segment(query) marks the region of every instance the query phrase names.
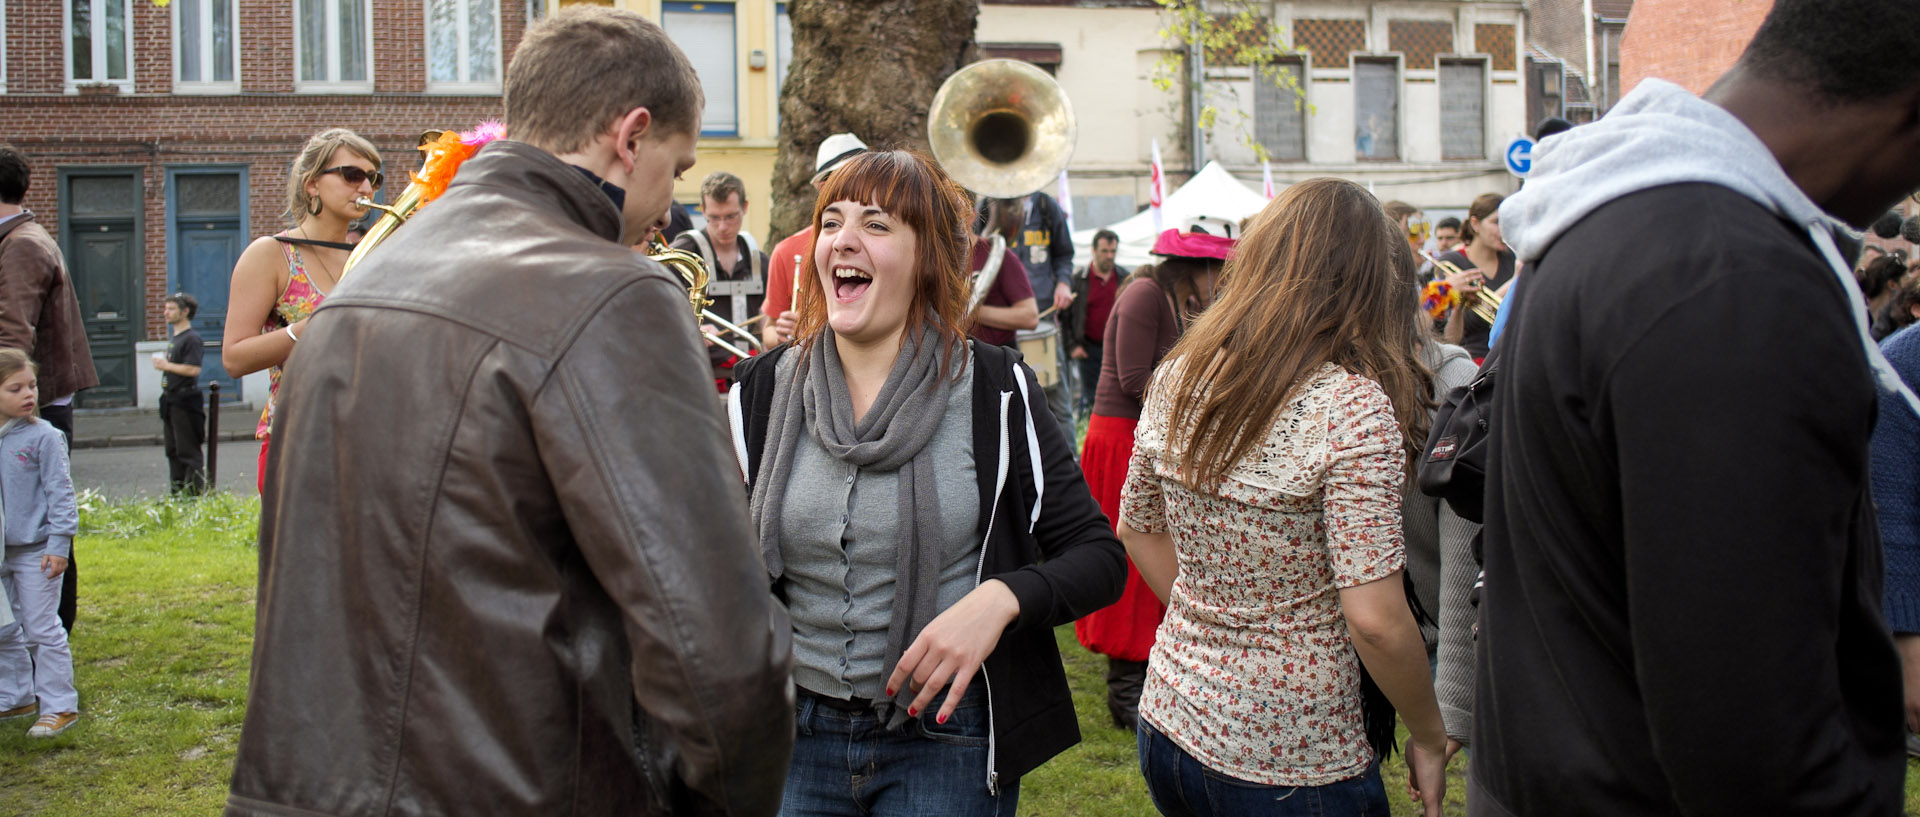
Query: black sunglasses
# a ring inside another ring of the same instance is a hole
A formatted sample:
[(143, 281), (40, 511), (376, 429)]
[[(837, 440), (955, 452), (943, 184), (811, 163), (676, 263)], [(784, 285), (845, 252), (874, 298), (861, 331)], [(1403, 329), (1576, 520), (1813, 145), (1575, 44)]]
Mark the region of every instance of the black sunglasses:
[(346, 183), (356, 186), (370, 178), (373, 190), (378, 190), (383, 186), (384, 176), (379, 170), (367, 171), (356, 166), (343, 165), (320, 170), (319, 175), (338, 172)]

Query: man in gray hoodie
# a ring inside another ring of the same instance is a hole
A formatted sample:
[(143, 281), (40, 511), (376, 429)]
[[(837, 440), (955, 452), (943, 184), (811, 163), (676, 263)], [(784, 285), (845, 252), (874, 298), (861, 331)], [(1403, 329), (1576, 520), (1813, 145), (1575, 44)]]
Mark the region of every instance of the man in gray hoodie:
[(1846, 224), (1866, 225), (1920, 184), (1920, 4), (1907, 0), (1778, 0), (1739, 63), (1701, 99), (1665, 82), (1645, 81), (1602, 121), (1543, 141), (1528, 185), (1500, 209), (1506, 239), (1528, 265), (1499, 353), (1501, 368), (1493, 412), (1469, 813), (1477, 815), (1898, 815), (1905, 771), (1900, 661), (1880, 616), (1881, 555), (1867, 483), (1868, 445), (1880, 389), (1905, 410), (1920, 410), (1868, 337), (1864, 304), (1834, 237)]

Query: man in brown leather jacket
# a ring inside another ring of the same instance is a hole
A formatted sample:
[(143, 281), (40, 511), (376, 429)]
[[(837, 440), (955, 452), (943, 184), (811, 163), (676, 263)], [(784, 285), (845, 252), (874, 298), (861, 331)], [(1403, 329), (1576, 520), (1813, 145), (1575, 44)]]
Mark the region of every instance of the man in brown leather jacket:
[(360, 264), (314, 316), (286, 367), (263, 502), (257, 626), (250, 695), (227, 811), (229, 815), (503, 815), (772, 814), (778, 807), (793, 734), (789, 623), (769, 592), (685, 291), (674, 276), (626, 247), (666, 221), (673, 179), (691, 165), (703, 94), (688, 61), (657, 26), (629, 12), (595, 9), (562, 12), (528, 31), (506, 75), (507, 136), (465, 163), (450, 188)]

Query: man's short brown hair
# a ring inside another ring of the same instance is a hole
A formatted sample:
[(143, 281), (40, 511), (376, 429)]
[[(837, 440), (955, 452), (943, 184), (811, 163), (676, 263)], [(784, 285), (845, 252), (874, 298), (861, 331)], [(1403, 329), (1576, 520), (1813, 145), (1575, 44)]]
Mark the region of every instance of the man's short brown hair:
[(509, 136), (556, 153), (570, 153), (584, 148), (608, 128), (614, 119), (635, 108), (646, 107), (652, 115), (649, 136), (695, 131), (704, 106), (704, 94), (689, 60), (658, 25), (633, 12), (597, 7), (574, 7), (563, 11), (529, 28), (508, 67), (504, 94)]
[(718, 204), (726, 202), (730, 195), (738, 195), (738, 203), (744, 206), (748, 201), (743, 181), (735, 175), (725, 171), (715, 171), (704, 179), (701, 189), (701, 196)]

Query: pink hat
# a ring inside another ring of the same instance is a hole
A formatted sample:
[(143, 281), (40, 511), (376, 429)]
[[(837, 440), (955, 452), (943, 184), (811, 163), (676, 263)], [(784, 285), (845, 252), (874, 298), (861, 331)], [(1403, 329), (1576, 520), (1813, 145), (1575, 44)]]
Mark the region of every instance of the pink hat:
[(1151, 251), (1153, 255), (1163, 256), (1226, 260), (1237, 243), (1235, 239), (1201, 233), (1184, 233), (1174, 229), (1167, 229), (1159, 235)]

